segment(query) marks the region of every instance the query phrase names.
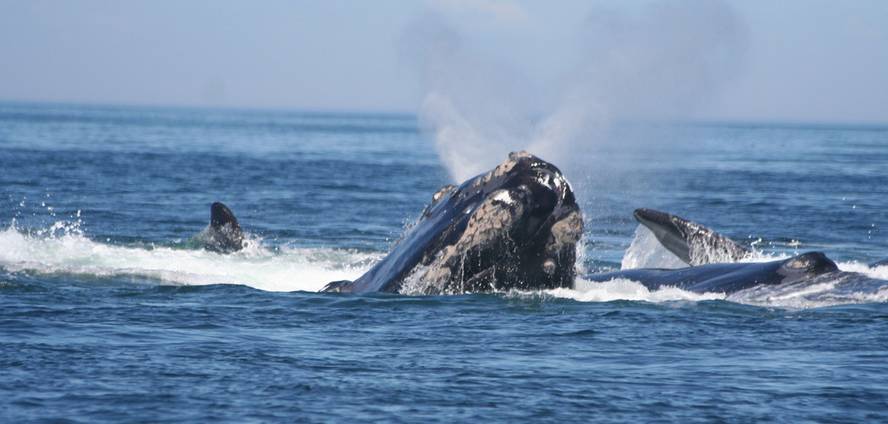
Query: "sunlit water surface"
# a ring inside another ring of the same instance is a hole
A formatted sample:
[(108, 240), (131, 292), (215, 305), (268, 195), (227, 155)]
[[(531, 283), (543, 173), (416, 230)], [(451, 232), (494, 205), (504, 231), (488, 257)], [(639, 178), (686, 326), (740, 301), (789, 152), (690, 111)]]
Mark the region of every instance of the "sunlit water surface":
[[(652, 292), (629, 280), (594, 284), (580, 278), (574, 289), (445, 297), (359, 296), (314, 293), (329, 281), (357, 277), (383, 255), (441, 185), (451, 182), (432, 146), (410, 116), (0, 104), (0, 421), (141, 422), (186, 421), (428, 421), (533, 419), (543, 421), (814, 421), (859, 422), (888, 420), (888, 290), (839, 290), (832, 281), (810, 293), (786, 292), (734, 297), (718, 293), (697, 294), (669, 288)], [(580, 268), (586, 273), (618, 269), (635, 258), (654, 256), (655, 246), (636, 242), (625, 257), (636, 233), (631, 211), (640, 206), (666, 210), (701, 222), (758, 249), (762, 259), (821, 249), (846, 269), (877, 279), (888, 279), (887, 267), (869, 268), (865, 264), (888, 256), (885, 228), (888, 224), (888, 128), (775, 125), (623, 126), (558, 163), (571, 181), (587, 218)], [(210, 202), (227, 202), (251, 236), (248, 248), (231, 256), (196, 249), (188, 239), (206, 226)]]

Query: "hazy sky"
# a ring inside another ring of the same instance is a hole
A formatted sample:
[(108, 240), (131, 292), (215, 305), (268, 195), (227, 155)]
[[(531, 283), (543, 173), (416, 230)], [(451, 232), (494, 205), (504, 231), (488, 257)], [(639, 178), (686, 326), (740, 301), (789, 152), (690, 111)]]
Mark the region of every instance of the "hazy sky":
[[(605, 107), (644, 115), (653, 113), (645, 106), (658, 103), (657, 111), (677, 106), (689, 117), (714, 119), (864, 122), (888, 122), (888, 1), (828, 1), (806, 0), (762, 1), (518, 1), (483, 0), (381, 1), (236, 1), (0, 0), (0, 100), (392, 111), (416, 112), (429, 100), (429, 92), (471, 92), (485, 102), (515, 95), (542, 111), (590, 95), (606, 98)], [(612, 97), (630, 98), (616, 105)]]

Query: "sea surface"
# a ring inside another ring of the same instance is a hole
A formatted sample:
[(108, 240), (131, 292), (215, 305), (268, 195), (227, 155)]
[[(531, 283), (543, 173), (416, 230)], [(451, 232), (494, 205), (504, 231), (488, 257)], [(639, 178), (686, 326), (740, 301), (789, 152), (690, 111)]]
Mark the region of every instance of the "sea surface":
[[(888, 422), (888, 289), (857, 290), (828, 282), (804, 291), (748, 296), (691, 293), (669, 288), (652, 292), (629, 280), (594, 284), (579, 278), (574, 289), (430, 297), (317, 294), (328, 281), (355, 278), (383, 256), (441, 185), (453, 182), (437, 154), (433, 134), (422, 130), (412, 115), (90, 106), (0, 103), (0, 422), (482, 422)], [(865, 265), (888, 256), (888, 126), (708, 123), (704, 124), (621, 124), (557, 157), (585, 212), (586, 230), (581, 249), (581, 274), (621, 269), (655, 253), (631, 217), (634, 207), (656, 208), (693, 219), (757, 249), (762, 260), (815, 250), (826, 252), (843, 270), (888, 280), (888, 268)], [(207, 226), (211, 202), (226, 202), (250, 236), (248, 249), (228, 256), (202, 250), (190, 239)]]

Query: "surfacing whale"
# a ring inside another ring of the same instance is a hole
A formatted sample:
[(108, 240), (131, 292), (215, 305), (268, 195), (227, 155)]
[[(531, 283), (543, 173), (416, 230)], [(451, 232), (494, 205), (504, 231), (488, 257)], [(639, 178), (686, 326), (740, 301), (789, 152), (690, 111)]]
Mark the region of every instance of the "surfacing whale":
[(638, 282), (652, 290), (667, 286), (675, 287), (694, 292), (717, 292), (729, 294), (756, 286), (790, 284), (809, 281), (826, 274), (840, 272), (836, 264), (821, 252), (809, 252), (787, 259), (765, 262), (732, 262), (750, 257), (751, 251), (738, 243), (698, 223), (670, 214), (650, 209), (638, 209), (633, 213), (639, 223), (650, 229), (664, 247), (690, 266), (686, 268), (672, 269), (633, 269), (585, 276), (589, 281), (609, 281), (615, 279), (626, 279)]
[(232, 253), (243, 249), (244, 245), (244, 235), (239, 224), (237, 219), (229, 208), (221, 202), (215, 202), (211, 205), (210, 212), (210, 221), (208, 226), (194, 238), (201, 246), (207, 250), (220, 253)]
[(655, 269), (651, 268), (633, 269), (587, 276), (587, 280), (603, 282), (618, 279), (626, 279), (641, 283), (651, 291), (668, 286), (699, 293), (721, 293), (730, 294), (756, 286), (789, 284), (810, 280), (822, 275), (839, 271), (835, 263), (821, 252), (808, 252), (788, 259), (765, 262), (737, 263), (716, 263), (676, 269)]
[(515, 152), (493, 170), (470, 179), (458, 186), (445, 186), (435, 194), (418, 221), (380, 262), (355, 281), (339, 281), (328, 284), (322, 291), (361, 293), (380, 292), (423, 294), (451, 294), (516, 289), (535, 289), (573, 286), (575, 275), (576, 247), (583, 230), (583, 220), (570, 185), (556, 166), (526, 152)]
[[(700, 224), (675, 215), (647, 208), (640, 208), (635, 210), (633, 214), (637, 221), (649, 229), (664, 247), (687, 264), (693, 266), (721, 262), (733, 262), (747, 259), (753, 254), (752, 250)], [(888, 258), (869, 263), (868, 267), (873, 268), (888, 265)]]

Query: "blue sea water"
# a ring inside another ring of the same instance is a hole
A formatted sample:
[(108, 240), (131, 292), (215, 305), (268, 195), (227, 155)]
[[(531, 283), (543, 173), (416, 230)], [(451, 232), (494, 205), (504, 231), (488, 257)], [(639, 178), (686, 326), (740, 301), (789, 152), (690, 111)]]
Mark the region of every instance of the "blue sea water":
[[(383, 255), (441, 185), (452, 182), (429, 135), (420, 131), (413, 116), (388, 115), (22, 104), (1, 104), (0, 109), (0, 422), (518, 421), (591, 422), (876, 422), (888, 419), (888, 290), (836, 292), (828, 283), (810, 293), (777, 293), (764, 297), (734, 297), (667, 289), (651, 292), (630, 281), (596, 284), (579, 280), (576, 289), (435, 297), (316, 294), (329, 281), (357, 277)], [(627, 250), (640, 255), (632, 209), (651, 206), (694, 219), (759, 249), (764, 258), (822, 249), (844, 269), (886, 280), (888, 267), (869, 268), (865, 263), (888, 257), (888, 128), (775, 124), (618, 125), (599, 143), (582, 144), (558, 163), (574, 187), (587, 221), (581, 256), (583, 273), (626, 267)], [(251, 236), (249, 248), (224, 256), (195, 248), (188, 240), (207, 225), (210, 202), (227, 202)]]

